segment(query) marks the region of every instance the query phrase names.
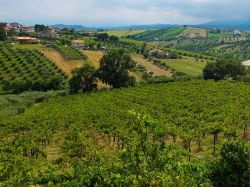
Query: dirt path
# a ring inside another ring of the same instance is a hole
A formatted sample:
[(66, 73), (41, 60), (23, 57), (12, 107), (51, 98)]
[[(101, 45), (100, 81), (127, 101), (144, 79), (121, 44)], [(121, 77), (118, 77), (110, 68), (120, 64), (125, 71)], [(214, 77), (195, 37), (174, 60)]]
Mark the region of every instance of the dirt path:
[(69, 76), (71, 76), (71, 72), (73, 69), (81, 67), (83, 65), (84, 61), (73, 61), (65, 60), (61, 55), (61, 54), (54, 50), (50, 49), (51, 50), (46, 50), (42, 51), (44, 55), (50, 59), (52, 61), (62, 70)]
[(95, 68), (99, 68), (100, 64), (99, 66), (99, 62), (103, 56), (103, 52), (99, 51), (84, 50), (83, 52), (86, 56), (87, 55), (89, 61)]
[(136, 55), (138, 56), (133, 56), (133, 60), (137, 63), (145, 67), (149, 72), (153, 72), (154, 74), (154, 76), (165, 76), (170, 77), (173, 75), (169, 72), (171, 71), (164, 70), (158, 67), (145, 59), (141, 56)]

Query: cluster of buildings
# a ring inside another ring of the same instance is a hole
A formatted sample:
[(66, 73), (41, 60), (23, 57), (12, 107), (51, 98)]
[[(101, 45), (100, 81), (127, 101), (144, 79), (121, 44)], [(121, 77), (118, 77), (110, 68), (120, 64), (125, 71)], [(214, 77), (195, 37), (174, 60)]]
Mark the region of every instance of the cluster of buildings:
[[(31, 34), (35, 33), (35, 29), (35, 27), (33, 26), (27, 26), (17, 23), (18, 22), (11, 23), (7, 24), (9, 23), (0, 22), (0, 27), (4, 28), (7, 33), (14, 33), (18, 35), (23, 34)], [(45, 31), (45, 32), (40, 33), (36, 33), (37, 34), (42, 37), (52, 37), (57, 38), (58, 36), (57, 32), (54, 28), (50, 28), (48, 27)]]

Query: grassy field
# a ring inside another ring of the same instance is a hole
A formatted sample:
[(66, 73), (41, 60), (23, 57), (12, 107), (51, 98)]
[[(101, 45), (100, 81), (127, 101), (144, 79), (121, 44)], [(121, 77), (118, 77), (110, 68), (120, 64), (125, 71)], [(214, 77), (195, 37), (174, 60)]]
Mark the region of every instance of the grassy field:
[(99, 62), (103, 56), (103, 52), (99, 51), (85, 50), (84, 49), (84, 53), (88, 58), (88, 62), (92, 64), (95, 68), (99, 68), (100, 64)]
[(84, 60), (68, 60), (63, 57), (60, 53), (53, 49), (47, 49), (42, 51), (44, 55), (57, 65), (66, 75), (71, 76), (71, 73), (73, 69), (81, 67), (85, 62)]
[(207, 37), (207, 31), (206, 29), (194, 28), (187, 28), (182, 34), (182, 36), (189, 38), (203, 37)]
[(171, 72), (166, 70), (162, 69), (155, 65), (150, 62), (142, 56), (138, 55), (134, 55), (133, 58), (134, 61), (140, 65), (146, 68), (148, 72), (153, 72), (154, 74), (154, 76), (165, 76), (170, 77), (172, 76)]
[[(0, 186), (44, 186), (93, 186), (91, 181), (97, 181), (95, 186), (199, 186), (213, 186), (211, 185), (198, 185), (204, 180), (209, 181), (211, 162), (221, 158), (219, 154), (221, 146), (225, 141), (236, 139), (243, 140), (243, 129), (249, 121), (249, 117), (250, 90), (248, 84), (226, 81), (180, 81), (171, 83), (142, 85), (135, 87), (110, 90), (86, 94), (59, 96), (54, 97), (33, 106), (20, 115), (1, 121), (0, 135), (1, 139), (0, 146), (1, 175)], [(154, 178), (147, 178), (145, 185), (132, 185), (136, 175), (144, 179), (150, 175)], [(165, 179), (164, 184), (154, 182)], [(195, 180), (190, 177), (199, 175)], [(184, 182), (178, 183), (180, 178)], [(246, 143), (250, 142), (245, 138)]]
[(146, 30), (111, 30), (107, 31), (99, 32), (101, 33), (106, 33), (111, 36), (111, 35), (120, 37), (129, 35), (133, 35), (141, 33), (145, 31)]
[(182, 27), (176, 27), (174, 28), (170, 28), (154, 30), (148, 30), (144, 32), (131, 36), (132, 39), (134, 39), (146, 41), (163, 40), (170, 40), (174, 39), (182, 34), (183, 32), (186, 28)]
[(161, 61), (165, 62), (171, 69), (175, 69), (177, 71), (185, 73), (188, 75), (193, 76), (197, 76), (202, 74), (202, 70), (203, 70), (206, 64), (205, 62), (198, 62), (193, 58), (187, 58), (187, 57), (183, 59), (162, 59)]

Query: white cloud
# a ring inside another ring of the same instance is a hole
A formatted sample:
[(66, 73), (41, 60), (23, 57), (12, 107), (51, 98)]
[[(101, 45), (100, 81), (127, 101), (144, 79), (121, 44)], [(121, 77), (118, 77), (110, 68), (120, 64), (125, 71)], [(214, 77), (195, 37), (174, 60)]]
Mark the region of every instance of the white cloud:
[(249, 0), (222, 0), (21, 0), (0, 0), (0, 15), (2, 20), (9, 21), (17, 21), (31, 24), (38, 23), (51, 24), (55, 23), (80, 24), (92, 26), (117, 25), (163, 23), (174, 23), (185, 24), (200, 23), (218, 19), (241, 18), (246, 18), (250, 16), (250, 12), (247, 10), (250, 4)]

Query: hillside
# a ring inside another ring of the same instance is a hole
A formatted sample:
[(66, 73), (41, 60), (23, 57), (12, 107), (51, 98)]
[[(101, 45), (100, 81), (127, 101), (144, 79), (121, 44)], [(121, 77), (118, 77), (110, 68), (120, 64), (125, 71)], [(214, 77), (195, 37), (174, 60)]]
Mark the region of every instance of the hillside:
[[(197, 186), (194, 184), (210, 184), (206, 174), (207, 170), (205, 165), (206, 158), (210, 160), (213, 154), (215, 159), (219, 148), (230, 136), (241, 138), (243, 132), (244, 125), (249, 123), (250, 100), (248, 96), (250, 92), (249, 85), (241, 83), (202, 81), (191, 81), (152, 85), (108, 91), (96, 93), (53, 98), (38, 105), (35, 105), (24, 113), (9, 120), (2, 121), (0, 130), (1, 140), (1, 172), (5, 177), (0, 184), (7, 184), (12, 182), (16, 184), (35, 184), (45, 185), (50, 183), (57, 184), (83, 184), (90, 185), (91, 181), (98, 177), (96, 183), (105, 186), (113, 184), (114, 177), (117, 184), (123, 183), (127, 185), (131, 183), (134, 175), (142, 176), (141, 186), (154, 183), (157, 178), (157, 183), (165, 181), (167, 185), (177, 176), (180, 180), (173, 182), (180, 187), (184, 182), (188, 186)], [(139, 165), (131, 165), (131, 160), (135, 159), (137, 154), (141, 155), (140, 162), (135, 161)], [(215, 129), (217, 139), (213, 140), (213, 133)], [(160, 178), (154, 176), (148, 177), (156, 172)], [(187, 168), (194, 167), (194, 171)], [(80, 166), (82, 171), (78, 174)], [(190, 162), (185, 162), (187, 157)], [(13, 158), (16, 162), (10, 162)], [(8, 171), (12, 171), (10, 176)], [(141, 168), (136, 171), (137, 167)], [(164, 168), (160, 167), (164, 164)]]
[(161, 40), (171, 40), (176, 38), (182, 34), (182, 32), (186, 29), (183, 27), (174, 27), (176, 28), (171, 28), (155, 30), (148, 30), (144, 32), (137, 34), (134, 35), (129, 37), (130, 38), (138, 40), (148, 41)]

